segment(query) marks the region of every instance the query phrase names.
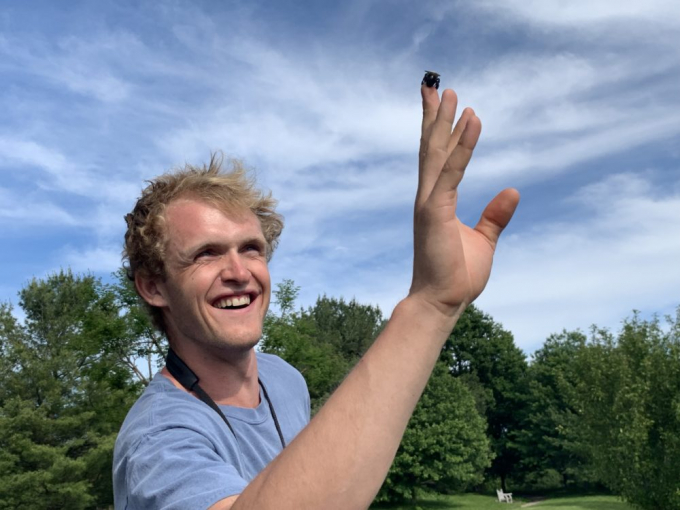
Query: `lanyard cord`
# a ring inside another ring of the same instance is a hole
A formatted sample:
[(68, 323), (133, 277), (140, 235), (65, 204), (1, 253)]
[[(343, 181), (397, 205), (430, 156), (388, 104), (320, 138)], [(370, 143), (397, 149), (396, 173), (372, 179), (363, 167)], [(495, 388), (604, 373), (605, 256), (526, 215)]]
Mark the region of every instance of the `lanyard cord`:
[[(204, 390), (200, 386), (198, 377), (174, 351), (171, 347), (166, 358), (166, 366), (171, 375), (186, 389), (193, 392), (205, 403), (218, 413), (238, 442), (238, 438), (232, 426), (220, 408)], [(263, 383), (258, 376), (258, 382), (263, 391), (263, 394), (268, 404), (282, 447), (286, 447), (285, 440), (271, 400)]]

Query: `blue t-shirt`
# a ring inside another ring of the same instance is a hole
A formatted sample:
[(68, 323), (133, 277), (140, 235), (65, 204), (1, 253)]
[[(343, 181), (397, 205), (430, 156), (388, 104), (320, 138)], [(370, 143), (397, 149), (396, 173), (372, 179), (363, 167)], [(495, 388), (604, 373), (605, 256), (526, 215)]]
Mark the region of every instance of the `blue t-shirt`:
[[(254, 409), (220, 406), (235, 431), (236, 438), (216, 412), (197, 398), (175, 387), (170, 380), (158, 373), (128, 413), (116, 441), (113, 466), (114, 498), (116, 510), (157, 509), (204, 509), (224, 498), (241, 493), (247, 485), (282, 449), (280, 439), (267, 402), (260, 388), (260, 405)], [(277, 356), (257, 352), (259, 378), (266, 388), (287, 445), (308, 422), (310, 417), (309, 394), (302, 374)]]

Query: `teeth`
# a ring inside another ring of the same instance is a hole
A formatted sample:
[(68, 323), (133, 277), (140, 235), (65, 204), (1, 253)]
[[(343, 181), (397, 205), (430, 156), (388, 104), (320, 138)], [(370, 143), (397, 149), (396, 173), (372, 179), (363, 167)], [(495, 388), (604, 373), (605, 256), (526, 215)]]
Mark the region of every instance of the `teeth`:
[(215, 306), (222, 309), (227, 308), (246, 305), (250, 304), (251, 300), (249, 295), (242, 295), (244, 296), (229, 298), (225, 298), (217, 302)]

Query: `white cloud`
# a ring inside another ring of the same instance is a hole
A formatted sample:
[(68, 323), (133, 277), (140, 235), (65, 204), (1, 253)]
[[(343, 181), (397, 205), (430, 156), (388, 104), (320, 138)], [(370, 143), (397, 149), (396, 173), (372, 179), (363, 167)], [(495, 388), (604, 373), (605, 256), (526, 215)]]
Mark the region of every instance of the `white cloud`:
[(79, 220), (64, 209), (53, 203), (40, 200), (31, 200), (24, 196), (19, 196), (10, 189), (0, 188), (0, 224), (4, 224), (8, 228), (12, 228), (32, 226), (60, 225), (73, 226), (80, 224)]
[(667, 312), (679, 304), (680, 274), (680, 194), (662, 193), (637, 174), (619, 174), (585, 187), (567, 201), (583, 216), (583, 208), (591, 212), (587, 220), (540, 222), (534, 229), (509, 236), (502, 240), (489, 286), (478, 302), (479, 306), (513, 332), (517, 343), (532, 352), (549, 334), (563, 329), (588, 328), (592, 323), (613, 328), (634, 309), (650, 312)]
[(140, 46), (135, 38), (125, 33), (103, 35), (90, 41), (74, 37), (67, 37), (60, 40), (56, 47), (38, 38), (34, 38), (28, 43), (3, 37), (0, 41), (0, 53), (4, 54), (4, 67), (23, 72), (37, 75), (44, 80), (65, 88), (73, 92), (93, 97), (102, 102), (115, 102), (123, 100), (131, 94), (131, 85), (118, 74), (118, 66), (129, 56), (139, 57)]
[(68, 164), (66, 159), (59, 151), (51, 149), (31, 140), (19, 139), (14, 137), (0, 136), (0, 161), (3, 161), (5, 166), (16, 163), (23, 165), (27, 165), (40, 167), (51, 173), (57, 175), (67, 168)]
[[(11, 108), (16, 96), (27, 101), (0, 136), (0, 166), (36, 172), (36, 194), (12, 198), (8, 189), (0, 214), (18, 223), (57, 222), (87, 226), (91, 235), (86, 244), (61, 248), (62, 260), (78, 271), (110, 272), (119, 267), (123, 217), (139, 194), (143, 178), (154, 176), (167, 166), (205, 161), (211, 148), (248, 160), (279, 199), (288, 224), (272, 267), (278, 276), (295, 278), (309, 303), (321, 292), (379, 304), (386, 314), (409, 288), (411, 255), (410, 209), (415, 189), (416, 156), (420, 118), (417, 84), (425, 61), (447, 62), (439, 71), (458, 90), (461, 106), (472, 105), (484, 122), (483, 137), (463, 187), (475, 198), (506, 184), (529, 186), (555, 201), (562, 199), (549, 185), (553, 177), (599, 158), (599, 175), (581, 176), (580, 182), (604, 177), (613, 170), (607, 157), (633, 151), (639, 159), (652, 158), (639, 150), (646, 145), (673, 139), (680, 133), (680, 101), (677, 90), (680, 49), (668, 35), (679, 23), (678, 2), (514, 1), (481, 3), (480, 30), (469, 33), (471, 47), (492, 47), (489, 59), (472, 61), (459, 47), (446, 47), (437, 58), (428, 53), (433, 33), (446, 40), (450, 16), (457, 15), (461, 2), (428, 2), (403, 37), (405, 48), (388, 48), (368, 36), (382, 27), (360, 1), (343, 22), (366, 23), (366, 38), (350, 49), (322, 35), (311, 45), (293, 33), (270, 37), (271, 20), (258, 5), (206, 12), (176, 4), (152, 8), (154, 23), (144, 26), (144, 11), (136, 32), (91, 29), (84, 36), (0, 37), (0, 71), (19, 78), (4, 93), (4, 105)], [(540, 231), (518, 224), (502, 242), (492, 280), (479, 305), (515, 332), (519, 343), (532, 348), (549, 333), (564, 328), (619, 320), (633, 308), (661, 309), (676, 297), (669, 289), (678, 282), (674, 267), (665, 268), (678, 253), (674, 235), (663, 237), (661, 224), (677, 234), (677, 196), (650, 188), (648, 175), (623, 175), (601, 181), (570, 198), (579, 222), (546, 218)], [(493, 46), (500, 25), (527, 35), (519, 44)], [(25, 96), (16, 83), (35, 84)]]
[[(190, 122), (159, 137), (159, 147), (179, 160), (203, 158), (208, 148), (222, 148), (230, 154), (258, 162), (269, 168), (292, 170), (315, 165), (339, 163), (380, 155), (411, 154), (417, 146), (420, 116), (417, 86), (410, 97), (394, 92), (373, 61), (357, 62), (344, 62), (339, 55), (327, 55), (308, 61), (304, 55), (286, 55), (284, 50), (265, 48), (252, 41), (239, 41), (239, 48), (248, 48), (242, 56), (248, 63), (248, 85), (230, 82), (229, 98), (225, 98), (226, 105), (204, 103), (199, 111), (188, 112)], [(347, 83), (347, 75), (354, 76), (351, 87)], [(240, 102), (232, 102), (233, 96), (240, 97)], [(224, 47), (231, 47), (229, 41), (224, 41)]]
[(35, 180), (37, 189), (41, 189), (48, 193), (57, 192), (63, 192), (78, 195), (96, 201), (120, 202), (136, 195), (140, 188), (140, 184), (131, 182), (126, 174), (118, 175), (102, 175), (101, 169), (95, 168), (88, 168), (70, 159), (58, 150), (30, 139), (0, 135), (0, 163), (6, 172), (25, 172), (27, 167), (41, 171)]
[(636, 0), (619, 0), (615, 2), (607, 0), (571, 0), (567, 2), (559, 0), (505, 0), (501, 2), (490, 0), (483, 0), (474, 4), (478, 7), (482, 7), (496, 13), (502, 11), (541, 25), (549, 25), (580, 27), (604, 23), (610, 21), (630, 21), (638, 24), (642, 21), (651, 21), (656, 23), (680, 26), (680, 5), (674, 0), (650, 0), (643, 2)]
[[(680, 193), (672, 194), (652, 186), (646, 176), (627, 173), (615, 175), (583, 188), (565, 201), (579, 218), (578, 222), (559, 219), (537, 221), (535, 228), (517, 231), (510, 227), (510, 234), (502, 237), (489, 285), (476, 304), (514, 334), (516, 343), (529, 354), (551, 334), (564, 329), (587, 329), (592, 323), (616, 329), (622, 319), (636, 309), (649, 313), (669, 313), (680, 303), (677, 290), (680, 286), (680, 219)], [(292, 278), (302, 287), (301, 305), (311, 305), (318, 295), (324, 293), (379, 305), (387, 316), (408, 291), (411, 276), (410, 241), (410, 224), (403, 222), (377, 228), (368, 224), (356, 232), (328, 240), (329, 232), (302, 230), (293, 234), (293, 238), (302, 237), (308, 231), (310, 243), (299, 250), (288, 247), (285, 237), (281, 252), (276, 254), (272, 268), (273, 279)]]
[[(314, 166), (351, 164), (358, 160), (380, 156), (403, 156), (416, 153), (420, 114), (416, 90), (409, 94), (391, 85), (385, 76), (392, 63), (369, 59), (349, 62), (336, 53), (317, 55), (287, 53), (285, 49), (265, 47), (253, 37), (239, 40), (237, 45), (227, 38), (222, 44), (231, 59), (238, 53), (248, 67), (248, 85), (224, 81), (230, 88), (226, 106), (204, 104), (202, 109), (188, 115), (190, 121), (158, 137), (160, 149), (177, 160), (202, 160), (209, 149), (224, 148), (228, 153), (242, 157), (265, 169), (273, 185), (294, 178), (300, 169)], [(469, 180), (481, 187), (503, 175), (523, 183), (542, 181), (579, 163), (614, 154), (678, 134), (678, 99), (673, 87), (660, 85), (655, 77), (677, 75), (679, 55), (655, 53), (655, 59), (644, 53), (627, 54), (607, 50), (606, 45), (596, 52), (524, 53), (504, 53), (473, 74), (458, 74), (455, 69), (443, 71), (454, 78), (462, 105), (472, 105), (483, 120), (484, 128), (475, 177)], [(648, 81), (654, 85), (635, 88), (626, 85)], [(348, 87), (348, 76), (352, 76), (352, 85)]]
[(507, 181), (513, 180), (518, 185), (534, 181), (544, 181), (574, 166), (594, 159), (632, 150), (650, 143), (675, 137), (680, 133), (680, 112), (671, 110), (657, 116), (652, 112), (634, 122), (624, 122), (576, 134), (569, 137), (556, 137), (548, 141), (534, 141), (530, 139), (516, 147), (491, 151), (476, 158), (475, 166), (478, 170), (471, 177), (468, 184), (478, 187), (487, 185), (500, 179)]
[(109, 245), (107, 246), (83, 247), (67, 247), (62, 250), (62, 258), (66, 267), (70, 267), (74, 273), (92, 272), (99, 273), (110, 273), (115, 271), (121, 267), (121, 257), (122, 245)]

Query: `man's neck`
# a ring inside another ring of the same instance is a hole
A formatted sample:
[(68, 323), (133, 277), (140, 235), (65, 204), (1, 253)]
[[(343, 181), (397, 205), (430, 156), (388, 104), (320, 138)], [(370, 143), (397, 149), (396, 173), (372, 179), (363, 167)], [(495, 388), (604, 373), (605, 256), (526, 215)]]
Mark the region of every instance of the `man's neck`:
[[(199, 385), (216, 403), (220, 404), (246, 408), (254, 408), (258, 406), (260, 401), (260, 396), (258, 380), (257, 361), (254, 349), (228, 356), (216, 356), (209, 352), (185, 346), (174, 346), (173, 348), (179, 356), (199, 378)], [(187, 391), (170, 373), (165, 366), (160, 373), (166, 377), (178, 388)]]

